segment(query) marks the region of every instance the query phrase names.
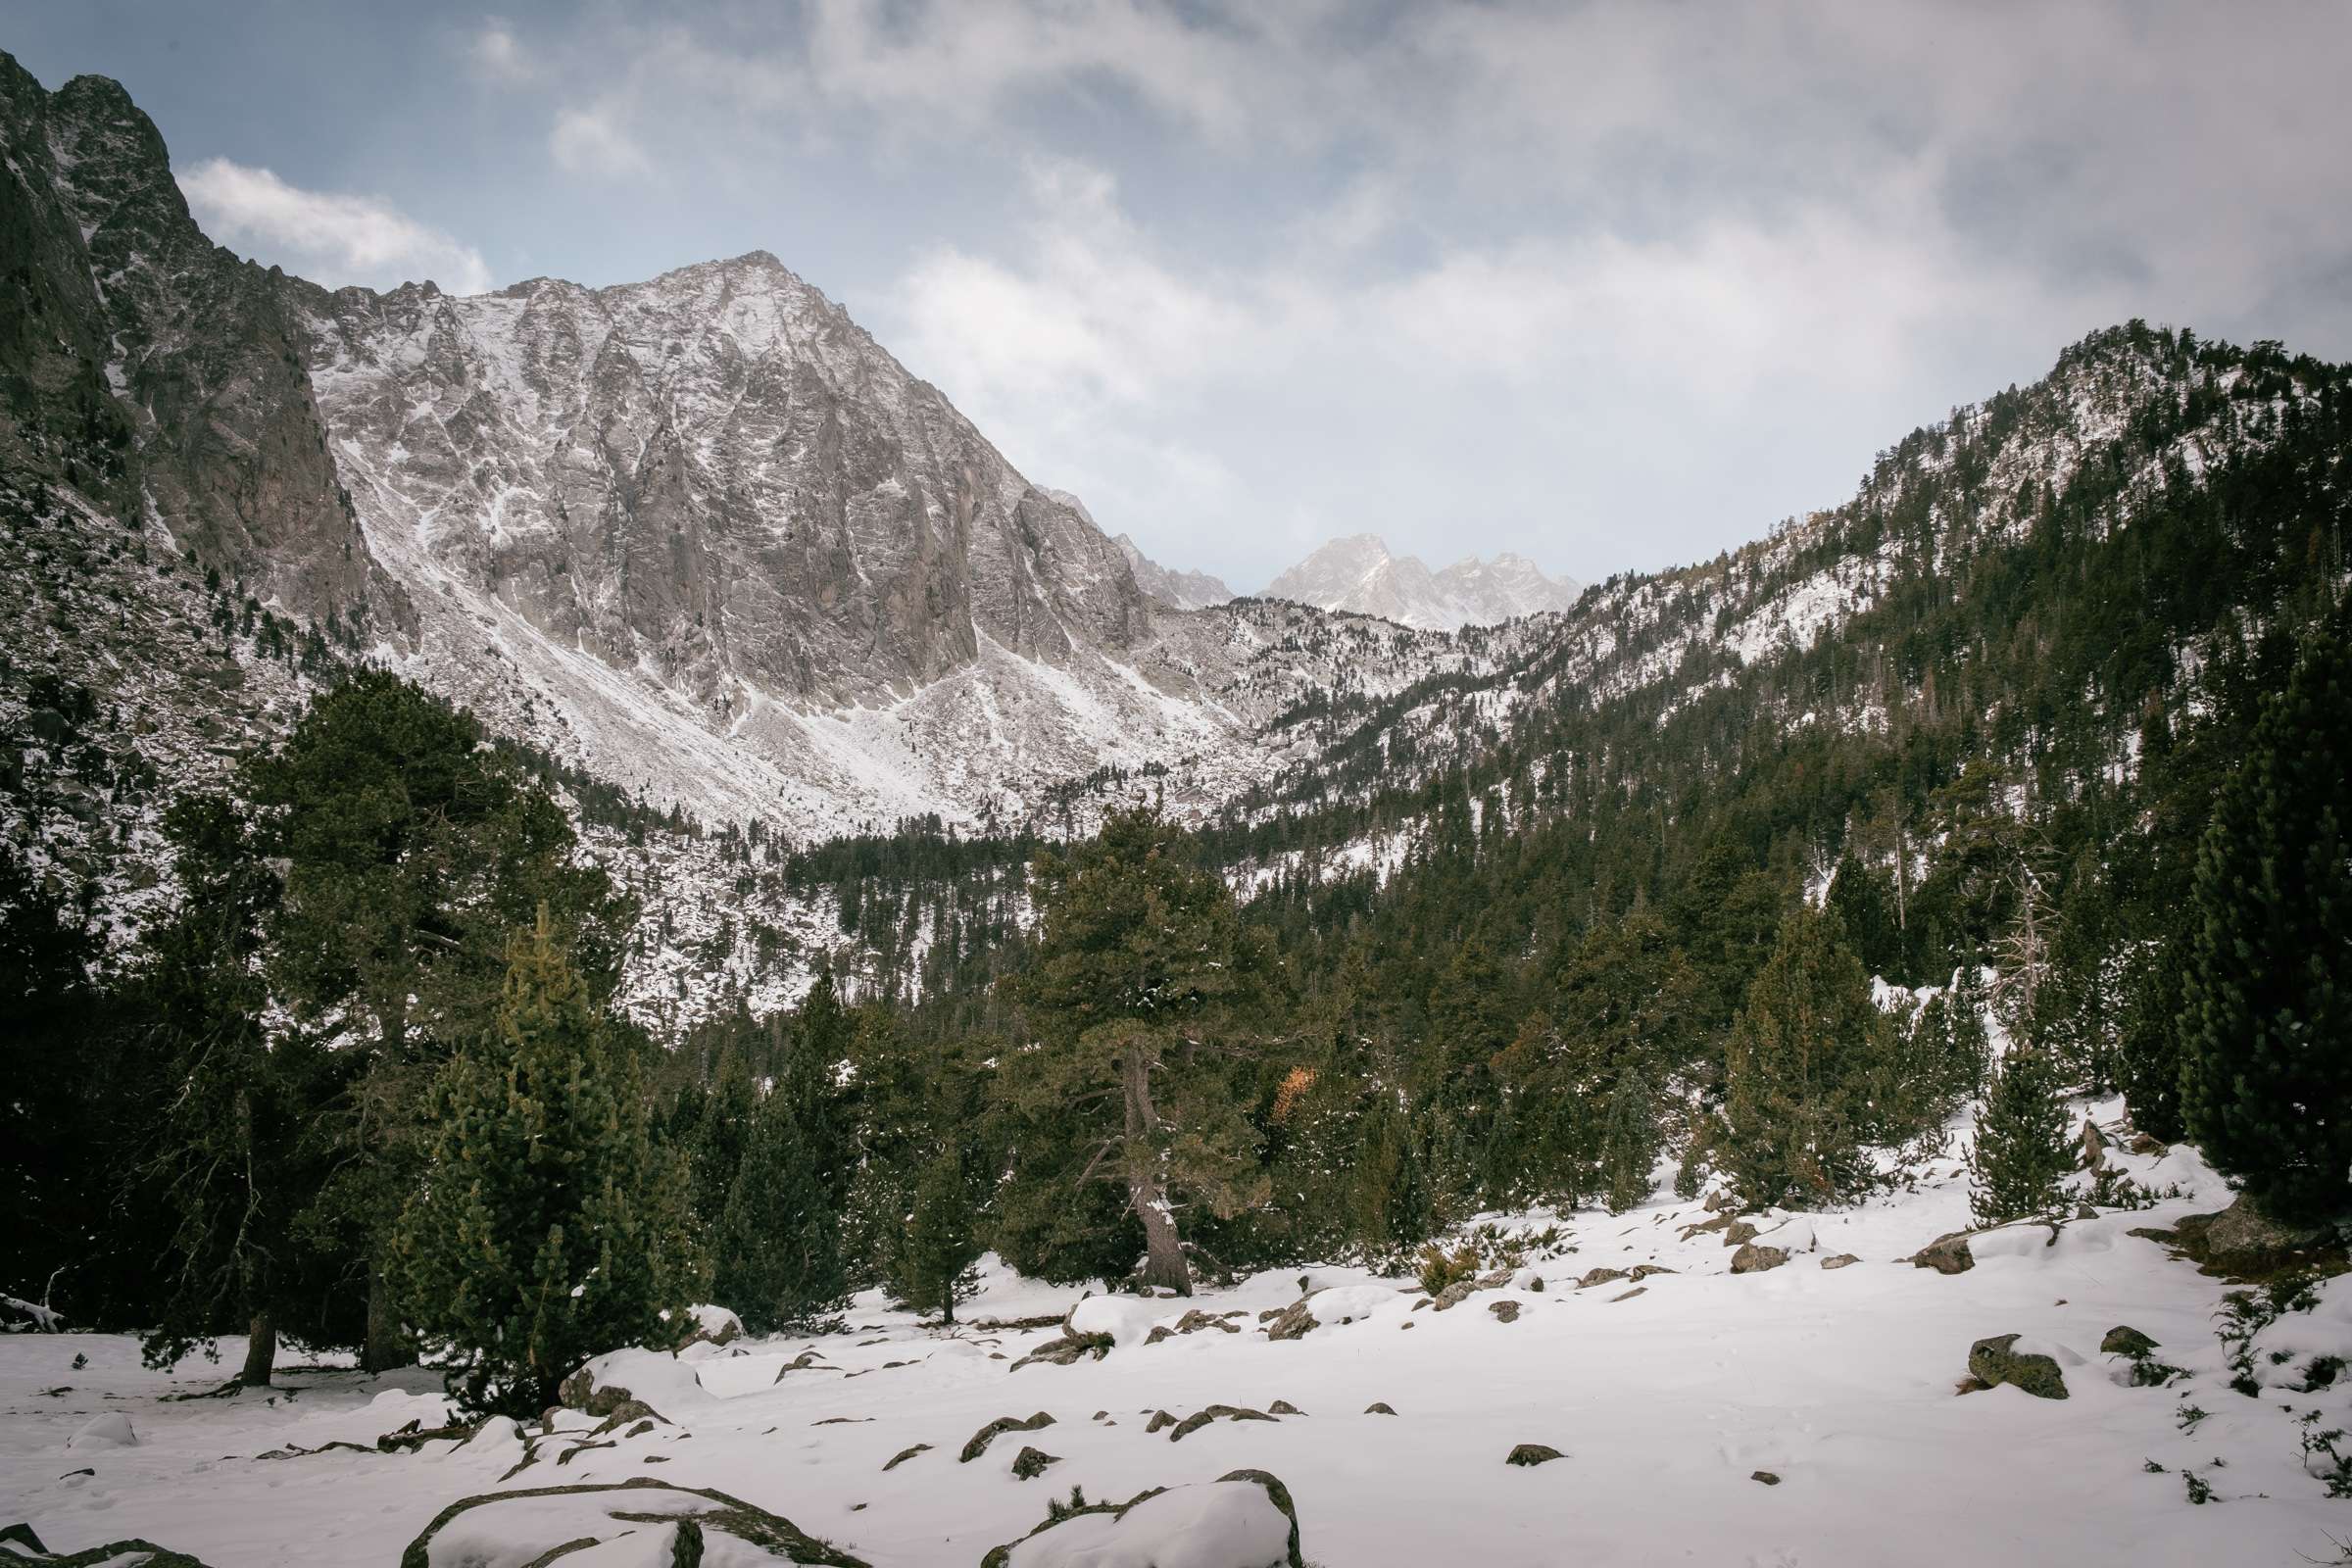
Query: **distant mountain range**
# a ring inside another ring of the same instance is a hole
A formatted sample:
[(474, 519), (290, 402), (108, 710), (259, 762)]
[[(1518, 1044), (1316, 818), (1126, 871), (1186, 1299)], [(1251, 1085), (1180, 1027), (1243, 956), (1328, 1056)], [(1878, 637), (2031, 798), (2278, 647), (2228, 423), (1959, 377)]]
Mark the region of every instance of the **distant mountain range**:
[(1451, 630), (1467, 625), (1495, 624), (1518, 616), (1571, 608), (1583, 589), (1573, 580), (1549, 577), (1526, 559), (1505, 552), (1491, 561), (1469, 557), (1434, 572), (1415, 556), (1394, 556), (1379, 537), (1366, 534), (1333, 540), (1273, 580), (1264, 594), (1332, 611), (1375, 615), (1417, 628)]
[[(1371, 615), (1424, 630), (1454, 630), (1466, 626), (1497, 624), (1519, 616), (1572, 608), (1583, 588), (1572, 579), (1550, 577), (1525, 559), (1506, 552), (1491, 560), (1469, 557), (1435, 572), (1415, 556), (1395, 557), (1379, 537), (1366, 534), (1334, 539), (1275, 578), (1258, 597), (1288, 600), (1329, 612)], [(1176, 609), (1199, 609), (1224, 604), (1238, 597), (1220, 578), (1206, 572), (1171, 569), (1149, 559), (1128, 535), (1121, 534), (1113, 541), (1126, 557), (1135, 579), (1146, 594)], [(1083, 505), (1060, 492), (1047, 492), (1082, 513)]]

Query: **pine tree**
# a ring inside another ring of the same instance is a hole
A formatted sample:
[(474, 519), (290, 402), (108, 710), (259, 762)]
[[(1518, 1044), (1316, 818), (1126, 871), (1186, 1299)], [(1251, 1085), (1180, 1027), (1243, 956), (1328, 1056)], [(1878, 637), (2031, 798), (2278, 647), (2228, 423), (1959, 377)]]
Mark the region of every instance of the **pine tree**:
[(2183, 982), (2181, 1103), (2183, 1122), (2217, 1168), (2241, 1179), (2256, 1204), (2282, 1221), (2334, 1219), (2352, 1206), (2352, 984), (2345, 965), (2352, 949), (2352, 645), (2339, 611), (2335, 623), (2311, 638), (2284, 688), (2264, 706), (2248, 754), (2222, 791), (2198, 857), (2192, 933)]
[(1646, 1078), (1637, 1067), (1622, 1076), (1608, 1102), (1600, 1152), (1600, 1175), (1609, 1211), (1619, 1214), (1649, 1199), (1652, 1189), (1652, 1174), (1660, 1142), (1654, 1097)]
[(1971, 1192), (1972, 1214), (1977, 1224), (1987, 1225), (2047, 1214), (2060, 1204), (2062, 1179), (2073, 1168), (2075, 1150), (2069, 1136), (2062, 1071), (2053, 1054), (2038, 1046), (2018, 1046), (2007, 1054), (1994, 1077), (1979, 1119), (1970, 1164), (1975, 1180)]
[(247, 1359), (236, 1380), (243, 1385), (269, 1384), (279, 1332), (299, 1328), (315, 1344), (348, 1339), (309, 1310), (318, 1298), (316, 1276), (329, 1268), (301, 1244), (295, 1219), (323, 1177), (301, 1134), (320, 1096), (321, 1055), (299, 1041), (271, 1042), (261, 1021), (269, 1000), (260, 965), (264, 925), (278, 886), (256, 852), (250, 822), (225, 797), (184, 796), (166, 814), (182, 897), (171, 915), (145, 935), (149, 963), (129, 1002), (130, 1010), (151, 1020), (151, 1044), (160, 1065), (152, 1141), (143, 1151), (126, 1196), (136, 1205), (154, 1204), (171, 1217), (172, 1233), (157, 1301), (157, 1322), (142, 1344), (150, 1365), (168, 1366), (194, 1348), (213, 1353), (213, 1333), (225, 1320), (248, 1326)]
[(1858, 1191), (1868, 1179), (1861, 1146), (1884, 1126), (1866, 1092), (1873, 1069), (1895, 1050), (1890, 1021), (1876, 1005), (1862, 965), (1842, 944), (1835, 916), (1799, 904), (1785, 915), (1774, 951), (1750, 986), (1726, 1049), (1726, 1097), (1715, 1140), (1717, 1154), (1748, 1204), (1831, 1202)]
[(681, 1334), (699, 1278), (683, 1158), (654, 1141), (641, 1042), (594, 1009), (543, 912), (532, 934), (512, 941), (501, 1004), (491, 1028), (464, 1044), (439, 1075), (432, 1105), (437, 1128), (423, 1184), (397, 1224), (395, 1261), (410, 1313), (420, 1333), (449, 1342), (457, 1355), (449, 1375), (453, 1397), (466, 1409), (530, 1415), (553, 1403), (560, 1382), (586, 1357), (624, 1347), (673, 1343)]
[[(1038, 861), (1036, 881), (1043, 927), (1034, 962), (1019, 979), (1017, 994), (1039, 1042), (1006, 1063), (1009, 1092), (1041, 1127), (1068, 1117), (1077, 1184), (1100, 1179), (1120, 1186), (1147, 1244), (1143, 1282), (1190, 1295), (1192, 1276), (1183, 1246), (1182, 1215), (1193, 1204), (1229, 1219), (1263, 1200), (1268, 1185), (1258, 1159), (1260, 1138), (1244, 1102), (1244, 1071), (1259, 1065), (1251, 1016), (1262, 1000), (1260, 943), (1240, 925), (1231, 890), (1212, 872), (1193, 865), (1189, 844), (1152, 808), (1109, 813), (1097, 839)], [(1059, 1179), (1073, 1162), (1048, 1150), (1038, 1167)]]
[(744, 1141), (742, 1154), (712, 1236), (712, 1289), (719, 1301), (737, 1311), (750, 1331), (760, 1334), (816, 1319), (845, 1293), (846, 1282), (840, 1249), (840, 1218), (826, 1174), (816, 1163), (822, 1138), (812, 1123), (824, 1111), (821, 1102), (782, 1080), (757, 1101)]
[(942, 1323), (953, 1323), (955, 1302), (970, 1291), (964, 1276), (982, 1251), (974, 1233), (969, 1179), (958, 1152), (949, 1148), (930, 1159), (916, 1185), (903, 1242), (897, 1252), (894, 1283), (901, 1301), (917, 1312), (939, 1312)]

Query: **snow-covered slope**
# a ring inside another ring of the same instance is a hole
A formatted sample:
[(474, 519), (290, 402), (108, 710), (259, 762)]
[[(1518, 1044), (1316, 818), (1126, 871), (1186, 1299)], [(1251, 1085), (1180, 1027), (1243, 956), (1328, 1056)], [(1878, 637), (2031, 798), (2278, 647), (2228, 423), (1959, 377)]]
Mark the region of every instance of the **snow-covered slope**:
[[(219, 1381), (214, 1365), (146, 1372), (129, 1338), (0, 1336), (0, 1496), (54, 1549), (144, 1537), (223, 1568), (379, 1568), (461, 1497), (649, 1478), (742, 1497), (879, 1568), (965, 1568), (1044, 1522), (1050, 1496), (1114, 1500), (1257, 1469), (1285, 1484), (1305, 1561), (1381, 1568), (1457, 1561), (1507, 1568), (1684, 1561), (1833, 1567), (2129, 1562), (2141, 1568), (2329, 1559), (2346, 1524), (2303, 1437), (2342, 1425), (2339, 1389), (2307, 1390), (2315, 1360), (2352, 1347), (2352, 1278), (2325, 1282), (2314, 1305), (2262, 1328), (2250, 1349), (2260, 1397), (2234, 1392), (2217, 1312), (2230, 1287), (2138, 1234), (2228, 1203), (2229, 1191), (2190, 1151), (2113, 1155), (2155, 1203), (1980, 1237), (1973, 1269), (1947, 1277), (1905, 1258), (1967, 1221), (1957, 1158), (1936, 1159), (1915, 1186), (1836, 1213), (1747, 1215), (1785, 1263), (1745, 1274), (1700, 1205), (1660, 1200), (1623, 1213), (1494, 1215), (1478, 1236), (1498, 1282), (1441, 1311), (1405, 1280), (1342, 1265), (1268, 1273), (1181, 1301), (1098, 1297), (1082, 1319), (1118, 1342), (1101, 1360), (1017, 1366), (1081, 1296), (990, 1267), (953, 1331), (928, 1327), (865, 1295), (840, 1333), (691, 1348), (681, 1358), (625, 1350), (597, 1364), (663, 1418), (596, 1435), (584, 1414), (378, 1453), (377, 1436), (447, 1419), (432, 1374), (305, 1370), (276, 1398), (163, 1400)], [(2055, 1401), (2007, 1386), (1959, 1395), (1975, 1341), (2014, 1333), (2055, 1358), (2069, 1396)], [(571, 1515), (531, 1520), (525, 1508), (482, 1548), (490, 1561), (521, 1563), (580, 1536)], [(2119, 1325), (2147, 1334), (2167, 1374), (2141, 1386), (2100, 1344)], [(1316, 1326), (1297, 1340), (1272, 1341), (1260, 1319), (1297, 1302), (1303, 1276)], [(1154, 1430), (1153, 1412), (1186, 1418), (1215, 1403), (1274, 1416)], [(135, 1446), (74, 1436), (110, 1415), (127, 1417)], [(1103, 1558), (1235, 1568), (1264, 1558), (1200, 1555)], [(958, 1456), (989, 1422), (1052, 1418)], [(635, 1567), (670, 1559), (616, 1544), (587, 1557)], [(1054, 1460), (1035, 1482), (1011, 1471), (1029, 1446)], [(1530, 1469), (1503, 1462), (1523, 1443), (1562, 1455)]]
[(1573, 581), (1549, 578), (1528, 561), (1507, 552), (1489, 562), (1472, 556), (1433, 573), (1417, 557), (1392, 555), (1382, 540), (1371, 534), (1334, 539), (1274, 579), (1264, 594), (1326, 609), (1374, 615), (1415, 627), (1446, 629), (1495, 624), (1520, 616), (1570, 608), (1582, 590)]

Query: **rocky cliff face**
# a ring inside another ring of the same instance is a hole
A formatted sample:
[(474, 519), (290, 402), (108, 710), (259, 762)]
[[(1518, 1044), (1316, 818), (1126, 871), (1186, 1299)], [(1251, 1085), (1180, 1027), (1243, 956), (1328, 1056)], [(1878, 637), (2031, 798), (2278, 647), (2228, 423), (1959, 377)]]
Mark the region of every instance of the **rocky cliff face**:
[(1121, 533), (1113, 541), (1126, 558), (1140, 587), (1152, 598), (1180, 610), (1203, 609), (1231, 602), (1236, 596), (1220, 578), (1206, 571), (1170, 568), (1152, 561), (1128, 535)]
[(12, 196), (0, 234), (0, 380), (9, 388), (6, 451), (29, 472), (79, 487), (128, 520), (159, 522), (174, 545), (306, 617), (370, 616), (397, 628), (410, 618), (404, 594), (377, 569), (338, 480), (301, 354), (283, 279), (209, 244), (188, 216), (158, 129), (113, 80), (82, 75), (49, 95), (11, 59), (0, 55), (0, 124)]
[(545, 278), (470, 299), (413, 284), (391, 293), (304, 291), (307, 364), (350, 488), (375, 541), (408, 574), (493, 595), (541, 632), (660, 679), (730, 718), (755, 695), (824, 706), (902, 697), (976, 660), (984, 639), (1025, 659), (1059, 664), (1084, 649), (1122, 650), (1150, 634), (1148, 611), (1121, 555), (1070, 507), (1026, 482), (934, 388), (910, 375), (839, 308), (764, 253), (683, 269), (649, 282), (598, 290)]

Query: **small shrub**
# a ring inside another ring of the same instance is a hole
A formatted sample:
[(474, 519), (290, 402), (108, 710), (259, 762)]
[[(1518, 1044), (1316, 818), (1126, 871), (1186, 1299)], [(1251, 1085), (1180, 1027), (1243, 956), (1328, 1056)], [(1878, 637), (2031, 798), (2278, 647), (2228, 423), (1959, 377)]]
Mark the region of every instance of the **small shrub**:
[(1416, 1275), (1423, 1289), (1433, 1297), (1441, 1295), (1453, 1284), (1476, 1277), (1479, 1266), (1478, 1250), (1474, 1242), (1466, 1242), (1462, 1247), (1450, 1253), (1435, 1243), (1424, 1245), (1418, 1255)]
[(2202, 1505), (2211, 1500), (2212, 1493), (2210, 1485), (2192, 1472), (2184, 1470), (2182, 1474), (2185, 1486), (2187, 1500), (2193, 1505)]

